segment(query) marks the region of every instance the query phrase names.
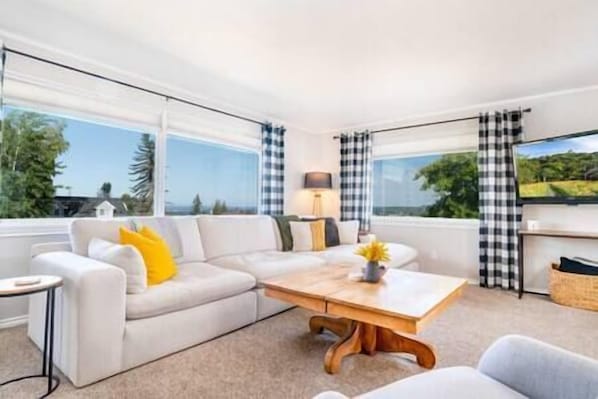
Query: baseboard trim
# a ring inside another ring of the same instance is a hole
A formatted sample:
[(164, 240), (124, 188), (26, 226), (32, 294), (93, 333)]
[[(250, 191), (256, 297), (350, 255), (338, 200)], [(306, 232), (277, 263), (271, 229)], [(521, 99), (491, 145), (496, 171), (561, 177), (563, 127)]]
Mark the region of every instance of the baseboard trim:
[(15, 327), (21, 325), (26, 324), (28, 320), (28, 315), (23, 315), (21, 316), (13, 317), (0, 320), (0, 329)]

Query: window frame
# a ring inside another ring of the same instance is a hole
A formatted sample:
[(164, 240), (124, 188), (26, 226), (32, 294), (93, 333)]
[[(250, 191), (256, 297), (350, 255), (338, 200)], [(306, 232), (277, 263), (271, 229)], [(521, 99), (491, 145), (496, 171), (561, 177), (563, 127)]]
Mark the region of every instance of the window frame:
[[(252, 147), (217, 139), (212, 135), (205, 135), (168, 128), (168, 114), (166, 101), (160, 114), (156, 114), (156, 125), (137, 123), (101, 115), (90, 112), (84, 112), (46, 104), (39, 102), (8, 97), (3, 99), (3, 107), (22, 108), (32, 112), (37, 112), (94, 123), (151, 134), (155, 139), (155, 165), (156, 169), (154, 189), (154, 204), (153, 215), (146, 215), (137, 217), (159, 217), (165, 215), (166, 207), (166, 179), (167, 137), (171, 135), (256, 154), (258, 158), (257, 195), (257, 214), (261, 213), (262, 154), (259, 146)], [(62, 218), (50, 217), (48, 218), (16, 218), (0, 219), (0, 237), (34, 236), (45, 235), (61, 235), (68, 234), (68, 228), (73, 221), (81, 218), (69, 217)], [(115, 217), (114, 220), (124, 220), (128, 217)]]
[[(479, 226), (479, 219), (465, 218), (453, 218), (420, 216), (400, 216), (396, 215), (390, 216), (375, 215), (373, 212), (373, 205), (374, 179), (372, 175), (372, 208), (371, 223), (375, 225), (394, 225), (411, 226), (442, 227), (462, 228), (469, 229)], [(445, 150), (414, 152), (409, 152), (376, 156), (372, 157), (372, 162), (394, 159), (399, 159), (421, 157), (425, 156), (438, 155), (454, 154), (470, 152), (478, 153), (478, 147), (465, 147), (453, 148)]]

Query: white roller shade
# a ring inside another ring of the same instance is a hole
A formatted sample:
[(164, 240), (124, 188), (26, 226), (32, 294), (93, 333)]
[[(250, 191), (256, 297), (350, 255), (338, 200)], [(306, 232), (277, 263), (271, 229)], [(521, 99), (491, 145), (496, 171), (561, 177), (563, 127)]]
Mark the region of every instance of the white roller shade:
[(195, 137), (210, 141), (256, 149), (260, 147), (261, 139), (261, 127), (257, 124), (233, 118), (176, 101), (172, 100), (167, 104), (168, 120), (168, 132), (183, 134), (190, 137)]
[(373, 155), (378, 158), (407, 155), (429, 154), (434, 153), (453, 152), (463, 150), (477, 150), (478, 142), (478, 122), (476, 119), (456, 123), (436, 125), (411, 129), (400, 131), (376, 134), (374, 140)]
[(67, 111), (69, 115), (75, 116), (79, 114), (102, 120), (116, 121), (137, 127), (148, 128), (155, 131), (160, 128), (160, 116), (165, 104), (163, 97), (153, 95), (131, 88), (66, 69), (43, 63), (12, 53), (8, 53), (6, 62), (4, 96), (6, 104), (11, 105), (35, 107), (40, 110), (55, 112)]

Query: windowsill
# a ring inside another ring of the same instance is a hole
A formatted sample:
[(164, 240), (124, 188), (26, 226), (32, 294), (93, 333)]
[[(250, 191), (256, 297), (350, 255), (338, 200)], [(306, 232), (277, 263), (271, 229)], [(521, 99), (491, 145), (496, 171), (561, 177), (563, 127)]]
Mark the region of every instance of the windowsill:
[(402, 216), (372, 216), (371, 221), (372, 225), (376, 225), (387, 226), (391, 225), (400, 226), (408, 226), (429, 228), (431, 227), (476, 230), (479, 228), (479, 219), (462, 219), (446, 218), (424, 217)]
[(68, 228), (72, 220), (73, 219), (56, 219), (0, 219), (0, 237), (36, 236), (45, 235), (53, 235), (68, 234)]

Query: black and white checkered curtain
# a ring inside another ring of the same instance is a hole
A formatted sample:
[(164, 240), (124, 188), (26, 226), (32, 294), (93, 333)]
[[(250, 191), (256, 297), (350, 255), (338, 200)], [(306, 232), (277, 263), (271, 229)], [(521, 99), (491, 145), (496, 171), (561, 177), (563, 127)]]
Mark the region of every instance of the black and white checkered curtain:
[(518, 289), (518, 230), (521, 220), (521, 208), (516, 201), (516, 187), (512, 145), (521, 142), (523, 138), (522, 111), (504, 111), (499, 112), (480, 114), (479, 121), (479, 146), (478, 159), (479, 181), (480, 247), (480, 285), (484, 287), (501, 287), (507, 289)]
[(372, 210), (372, 175), (373, 171), (372, 158), (372, 134), (367, 132), (348, 134), (342, 134), (340, 138), (340, 186), (341, 220), (360, 220), (360, 230), (370, 231), (370, 221)]
[(286, 130), (283, 126), (274, 127), (270, 124), (264, 124), (262, 127), (262, 162), (261, 195), (261, 213), (269, 215), (282, 215), (284, 206), (284, 134)]

